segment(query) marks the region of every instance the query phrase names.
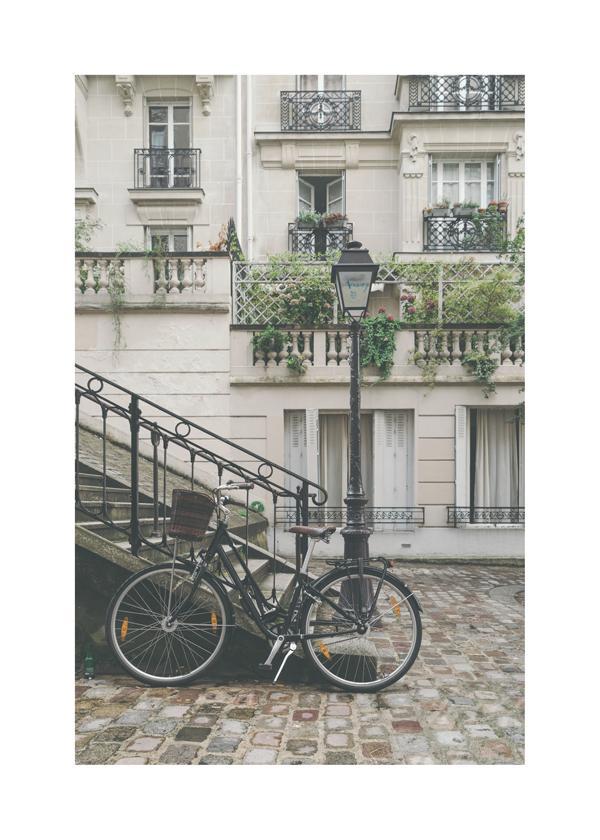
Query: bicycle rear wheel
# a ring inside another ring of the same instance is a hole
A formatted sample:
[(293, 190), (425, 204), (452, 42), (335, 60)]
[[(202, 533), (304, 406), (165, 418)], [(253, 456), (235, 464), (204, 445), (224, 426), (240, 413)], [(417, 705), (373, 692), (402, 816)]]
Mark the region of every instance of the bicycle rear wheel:
[[(420, 610), (416, 598), (400, 579), (387, 571), (383, 576), (380, 570), (365, 566), (362, 579), (356, 566), (327, 573), (312, 585), (322, 598), (315, 600), (307, 598), (301, 621), (302, 634), (318, 636), (303, 640), (305, 655), (321, 675), (338, 687), (357, 692), (378, 691), (395, 682), (407, 673), (418, 655), (422, 633)], [(372, 611), (366, 632), (359, 632), (360, 608)]]
[[(223, 652), (233, 619), (230, 602), (220, 584), (209, 575), (203, 574), (202, 580), (192, 595), (192, 584), (190, 570), (181, 564), (164, 563), (138, 573), (127, 580), (113, 598), (107, 612), (106, 627), (106, 638), (114, 654), (125, 669), (135, 678), (151, 685), (176, 685), (191, 681), (215, 662)], [(171, 613), (184, 603), (183, 609), (170, 627), (167, 622), (169, 592), (171, 592)]]

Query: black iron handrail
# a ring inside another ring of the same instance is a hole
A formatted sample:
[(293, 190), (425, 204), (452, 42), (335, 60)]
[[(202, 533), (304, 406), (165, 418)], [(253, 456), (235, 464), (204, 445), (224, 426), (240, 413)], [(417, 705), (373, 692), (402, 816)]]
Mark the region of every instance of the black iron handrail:
[(308, 131), (315, 132), (338, 131), (361, 131), (361, 90), (335, 90), (333, 91), (281, 91), (281, 131)]
[(135, 148), (134, 153), (134, 189), (201, 189), (200, 174), (201, 148)]
[[(369, 526), (386, 525), (417, 525), (421, 526), (425, 524), (425, 508), (421, 506), (368, 506), (364, 508), (365, 520)], [(347, 512), (345, 507), (334, 507), (325, 506), (321, 507), (308, 507), (308, 521), (323, 524), (345, 524)], [(283, 524), (293, 524), (294, 509), (290, 507), (281, 509), (282, 518), (277, 520)]]
[(502, 76), (490, 75), (446, 75), (444, 76), (412, 76), (409, 80), (409, 93), (408, 110), (429, 112), (446, 111), (523, 111), (525, 106), (525, 80), (523, 75)]
[(483, 214), (475, 213), (469, 217), (461, 217), (452, 215), (442, 216), (424, 214), (424, 251), (466, 251), (495, 252), (504, 247), (506, 241), (507, 221), (506, 213), (494, 212), (488, 212)]
[[(76, 506), (80, 511), (127, 533), (132, 553), (136, 555), (144, 545), (167, 553), (167, 531), (166, 524), (168, 504), (166, 492), (168, 446), (176, 446), (185, 451), (189, 457), (192, 490), (195, 485), (194, 468), (197, 460), (210, 465), (216, 470), (215, 486), (224, 483), (224, 473), (238, 481), (251, 482), (269, 493), (273, 499), (274, 519), (277, 515), (277, 505), (281, 499), (292, 500), (298, 524), (308, 524), (309, 500), (316, 506), (326, 504), (327, 492), (320, 485), (224, 437), (189, 420), (95, 372), (76, 364), (76, 370), (89, 376), (85, 384), (76, 382), (75, 391), (76, 415)], [(131, 515), (128, 525), (118, 524), (108, 514), (107, 489), (107, 420), (111, 415), (127, 421), (130, 430), (131, 468)], [(83, 399), (99, 408), (102, 419), (102, 508), (100, 513), (85, 506), (81, 498), (80, 485), (80, 406)], [(139, 448), (141, 430), (149, 434), (152, 452), (152, 471), (153, 536), (161, 536), (160, 543), (152, 542), (142, 533), (139, 512), (140, 455)], [(238, 458), (242, 455), (256, 464), (256, 469), (244, 466), (190, 438), (193, 430), (201, 433), (203, 437), (227, 446)], [(149, 407), (174, 422), (174, 428), (169, 428), (161, 421), (144, 417), (141, 407)], [(117, 390), (117, 396), (127, 395), (129, 402), (125, 407), (102, 391), (105, 385)], [(306, 551), (307, 541), (305, 537), (297, 539), (297, 563)], [(159, 491), (161, 464), (162, 468), (162, 503)], [(162, 530), (158, 527), (162, 510)], [(159, 459), (160, 448), (163, 456)], [(272, 477), (277, 472), (277, 480)]]

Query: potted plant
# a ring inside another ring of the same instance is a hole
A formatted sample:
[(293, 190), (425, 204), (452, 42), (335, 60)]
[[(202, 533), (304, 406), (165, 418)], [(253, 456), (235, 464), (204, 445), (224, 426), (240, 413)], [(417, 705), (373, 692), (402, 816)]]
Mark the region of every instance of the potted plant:
[(453, 207), (453, 213), (455, 217), (471, 217), (478, 208), (478, 204), (474, 202), (456, 202)]
[(432, 212), (433, 217), (441, 217), (448, 216), (451, 214), (450, 205), (450, 200), (444, 197), (438, 202), (433, 205)]
[(428, 207), (424, 209), (423, 214), (425, 218), (428, 218), (432, 216), (432, 208), (430, 207)]
[(326, 227), (341, 227), (346, 219), (346, 215), (342, 213), (328, 213), (321, 218)]
[(498, 203), (498, 211), (502, 213), (506, 213), (508, 208), (508, 201), (504, 200), (499, 200)]
[(303, 211), (296, 217), (296, 222), (299, 228), (310, 229), (317, 227), (320, 223), (322, 218), (321, 214), (315, 211)]

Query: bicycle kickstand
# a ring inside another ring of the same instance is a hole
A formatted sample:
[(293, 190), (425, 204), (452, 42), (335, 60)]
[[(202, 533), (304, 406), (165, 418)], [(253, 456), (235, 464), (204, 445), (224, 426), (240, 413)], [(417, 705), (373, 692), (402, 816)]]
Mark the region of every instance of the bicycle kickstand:
[(291, 642), (278, 670), (276, 675), (273, 680), (273, 684), (275, 684), (280, 676), (287, 661), (289, 657), (293, 654), (297, 647), (296, 642)]

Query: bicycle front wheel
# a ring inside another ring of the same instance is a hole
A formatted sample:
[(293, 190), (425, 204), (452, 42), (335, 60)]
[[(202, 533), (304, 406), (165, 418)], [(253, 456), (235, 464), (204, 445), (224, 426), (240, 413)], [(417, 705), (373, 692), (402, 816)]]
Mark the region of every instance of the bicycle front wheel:
[[(313, 587), (320, 597), (307, 599), (301, 622), (302, 633), (313, 637), (303, 640), (304, 654), (322, 676), (338, 687), (357, 692), (378, 691), (400, 679), (410, 669), (418, 654), (421, 642), (422, 631), (419, 607), (415, 597), (404, 583), (393, 574), (365, 566), (362, 577), (357, 567), (353, 566), (326, 574), (314, 583)], [(358, 627), (367, 615), (366, 629), (360, 631)]]
[[(107, 611), (106, 638), (113, 652), (126, 671), (140, 681), (153, 685), (175, 685), (189, 682), (215, 662), (224, 649), (232, 619), (231, 604), (220, 584), (208, 575), (203, 575), (201, 582), (193, 592), (190, 571), (181, 564), (164, 563), (142, 571), (129, 578), (115, 595)], [(169, 613), (176, 612), (176, 619), (171, 624), (166, 620)]]

